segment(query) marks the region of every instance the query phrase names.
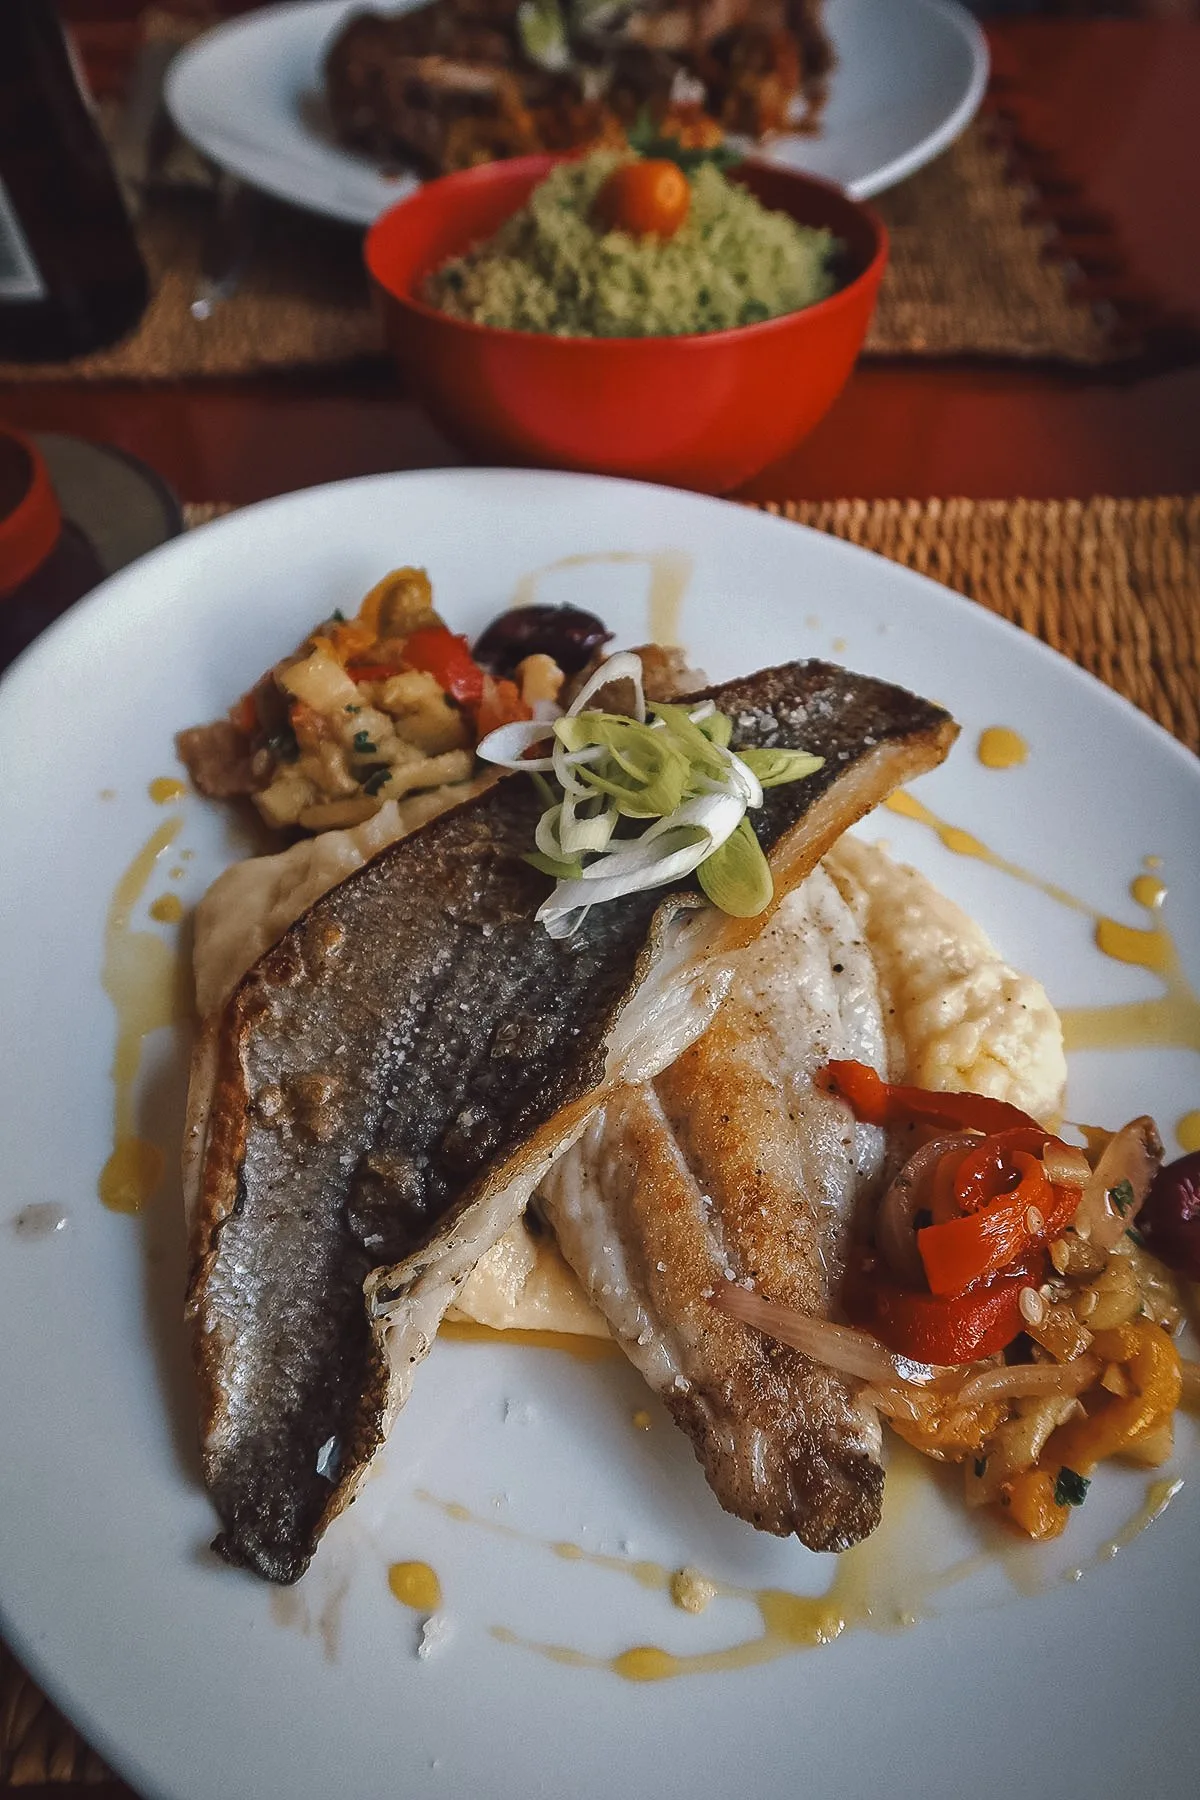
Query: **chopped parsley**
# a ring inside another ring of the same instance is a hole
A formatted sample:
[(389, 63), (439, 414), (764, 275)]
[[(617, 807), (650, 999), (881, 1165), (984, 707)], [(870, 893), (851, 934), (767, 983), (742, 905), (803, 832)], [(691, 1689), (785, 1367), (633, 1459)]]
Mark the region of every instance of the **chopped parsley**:
[(1079, 1507), (1084, 1503), (1090, 1484), (1089, 1480), (1068, 1467), (1063, 1467), (1059, 1472), (1055, 1482), (1054, 1501), (1057, 1506)]
[(360, 705), (350, 704), (344, 707), (344, 712), (353, 715), (359, 713), (362, 709)]
[(360, 730), (355, 733), (353, 740), (353, 747), (356, 754), (361, 755), (371, 755), (377, 752), (378, 747), (371, 739), (369, 733), (365, 730)]
[(331, 616), (331, 621), (337, 623), (346, 623), (345, 613), (339, 608), (335, 608)]
[(1114, 1206), (1122, 1216), (1134, 1205), (1135, 1197), (1132, 1185), (1128, 1179), (1123, 1179), (1108, 1190), (1109, 1196)]
[(976, 1478), (982, 1479), (986, 1473), (989, 1459), (985, 1456), (973, 1458), (973, 1470)]
[(1141, 1232), (1136, 1227), (1130, 1227), (1126, 1229), (1125, 1235), (1139, 1248), (1143, 1248), (1145, 1244), (1145, 1240)]
[(390, 767), (384, 763), (377, 766), (367, 775), (362, 784), (365, 793), (372, 797), (376, 796), (389, 779), (390, 773)]
[(630, 147), (642, 157), (672, 161), (687, 175), (693, 173), (705, 163), (712, 163), (721, 174), (736, 166), (744, 159), (743, 154), (724, 142), (708, 147), (685, 147), (677, 136), (664, 136), (659, 133), (647, 109), (643, 108), (636, 122), (627, 134)]

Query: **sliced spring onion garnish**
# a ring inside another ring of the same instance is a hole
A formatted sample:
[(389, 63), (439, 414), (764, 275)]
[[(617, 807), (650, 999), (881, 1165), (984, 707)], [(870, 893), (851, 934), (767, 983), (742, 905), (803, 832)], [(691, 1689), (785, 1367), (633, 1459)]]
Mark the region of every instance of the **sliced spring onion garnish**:
[[(591, 677), (564, 715), (502, 726), (479, 742), (478, 753), (484, 760), (532, 776), (546, 802), (527, 861), (558, 884), (537, 914), (553, 938), (570, 936), (593, 905), (696, 875), (705, 894), (723, 911), (742, 918), (764, 911), (773, 895), (772, 875), (746, 813), (763, 805), (763, 789), (809, 776), (825, 759), (790, 749), (730, 749), (734, 723), (709, 700), (694, 706), (645, 702), (641, 658), (625, 651), (607, 659)], [(631, 712), (613, 713), (588, 708), (593, 695), (616, 681), (631, 684)]]

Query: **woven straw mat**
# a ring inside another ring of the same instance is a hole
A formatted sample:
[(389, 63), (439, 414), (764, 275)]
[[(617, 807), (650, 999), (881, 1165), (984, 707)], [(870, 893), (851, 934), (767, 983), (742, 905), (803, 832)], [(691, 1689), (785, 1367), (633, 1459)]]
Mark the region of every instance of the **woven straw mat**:
[[(1130, 699), (1193, 750), (1200, 750), (1200, 497), (1071, 501), (977, 501), (973, 500), (788, 502), (765, 509), (862, 545), (950, 586), (1041, 638)], [(105, 1780), (106, 1769), (0, 1645), (0, 1786)], [(232, 509), (218, 504), (185, 507), (188, 526), (199, 525)]]
[[(158, 380), (340, 367), (380, 357), (383, 343), (361, 266), (361, 235), (354, 230), (263, 199), (255, 248), (239, 289), (202, 321), (189, 312), (199, 282), (201, 247), (213, 204), (211, 185), (200, 160), (184, 147), (175, 151), (147, 203), (140, 235), (153, 282), (153, 298), (138, 330), (121, 345), (65, 364), (0, 364), (0, 380)], [(1030, 189), (1010, 179), (1007, 158), (980, 121), (938, 160), (875, 202), (891, 233), (891, 258), (866, 346), (868, 355), (939, 357), (972, 355), (1101, 366), (1117, 354), (1106, 309), (1072, 299), (1066, 265), (1052, 250), (1053, 230), (1029, 215)]]

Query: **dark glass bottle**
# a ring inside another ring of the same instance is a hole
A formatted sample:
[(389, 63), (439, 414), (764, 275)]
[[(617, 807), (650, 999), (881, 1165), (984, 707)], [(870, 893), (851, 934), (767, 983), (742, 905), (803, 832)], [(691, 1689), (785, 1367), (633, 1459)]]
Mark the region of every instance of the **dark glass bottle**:
[(62, 25), (52, 0), (0, 0), (0, 358), (60, 360), (114, 342), (138, 321), (148, 298), (147, 278), (123, 200), (91, 106), (82, 89)]

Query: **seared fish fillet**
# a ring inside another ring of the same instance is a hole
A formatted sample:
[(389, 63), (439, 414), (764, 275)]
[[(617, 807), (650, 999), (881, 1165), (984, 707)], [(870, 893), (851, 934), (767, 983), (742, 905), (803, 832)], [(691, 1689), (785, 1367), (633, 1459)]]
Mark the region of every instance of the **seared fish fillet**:
[(709, 1481), (725, 1508), (765, 1530), (798, 1536), (814, 1550), (841, 1550), (878, 1524), (883, 1488), (880, 1429), (840, 1376), (715, 1310), (709, 1298), (727, 1280), (748, 1279), (769, 1296), (817, 1318), (831, 1315), (852, 1213), (883, 1170), (884, 1133), (857, 1124), (844, 1104), (813, 1084), (813, 1073), (831, 1057), (853, 1057), (887, 1068), (885, 1026), (871, 954), (848, 907), (824, 869), (817, 869), (786, 899), (740, 963), (734, 985), (708, 1032), (652, 1083), (613, 1094), (542, 1185), (543, 1202), (564, 1254), (626, 1352), (692, 1439)]
[[(190, 1295), (206, 1480), (224, 1527), (215, 1545), (228, 1559), (281, 1582), (301, 1575), (327, 1523), (351, 1499), (454, 1295), (480, 1255), (516, 1221), (534, 1188), (612, 1087), (651, 1079), (703, 1031), (731, 983), (737, 956), (766, 920), (733, 921), (698, 903), (696, 890), (648, 893), (594, 909), (572, 939), (553, 941), (534, 917), (548, 884), (523, 861), (541, 805), (532, 784), (515, 775), (387, 848), (323, 897), (254, 965), (207, 1028), (193, 1064), (188, 1157), (193, 1172)], [(821, 663), (791, 664), (707, 692), (735, 721), (734, 743), (807, 747), (828, 759), (811, 778), (772, 790), (753, 819), (784, 896), (844, 830), (895, 786), (942, 760), (957, 730), (945, 713), (905, 692)]]

